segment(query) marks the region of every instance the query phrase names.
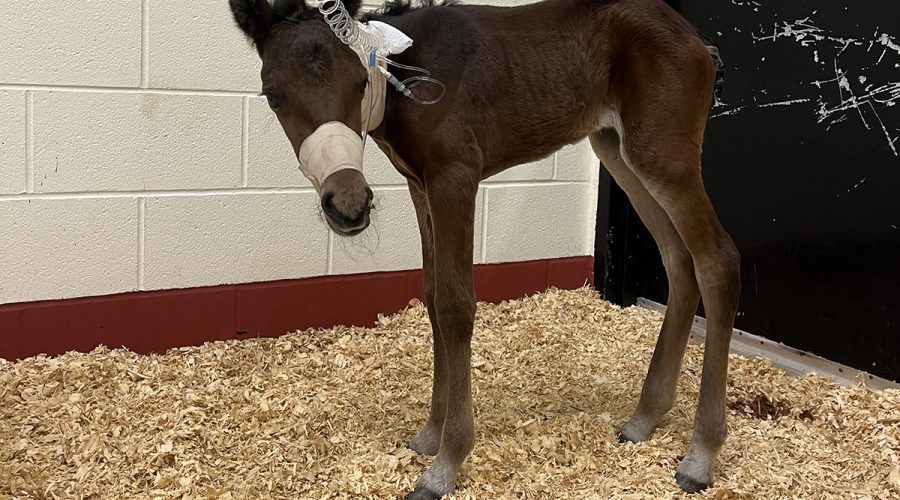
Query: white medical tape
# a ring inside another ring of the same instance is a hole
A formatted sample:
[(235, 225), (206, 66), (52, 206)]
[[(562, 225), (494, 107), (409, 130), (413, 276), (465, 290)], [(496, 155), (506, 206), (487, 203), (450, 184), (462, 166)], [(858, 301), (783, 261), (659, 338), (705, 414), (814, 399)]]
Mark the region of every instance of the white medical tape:
[(341, 170), (356, 170), (362, 173), (363, 169), (363, 142), (361, 136), (341, 122), (329, 122), (322, 125), (303, 142), (298, 153), (300, 168), (304, 175), (310, 180), (318, 192), (322, 185), (328, 177)]
[(380, 62), (379, 65), (373, 68), (369, 68), (369, 77), (368, 82), (361, 105), (362, 124), (366, 131), (370, 132), (378, 128), (382, 122), (384, 117), (387, 87), (387, 78), (380, 69)]

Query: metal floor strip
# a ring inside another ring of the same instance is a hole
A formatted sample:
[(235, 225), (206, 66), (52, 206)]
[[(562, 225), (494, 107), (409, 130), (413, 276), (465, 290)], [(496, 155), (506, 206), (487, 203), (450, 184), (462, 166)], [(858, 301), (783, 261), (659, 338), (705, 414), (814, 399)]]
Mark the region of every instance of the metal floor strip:
[[(798, 375), (813, 373), (833, 378), (837, 383), (848, 386), (863, 385), (872, 390), (900, 389), (900, 384), (836, 362), (739, 330), (735, 328), (731, 343), (731, 352), (750, 358), (763, 358), (771, 360), (773, 364), (791, 375)], [(695, 315), (690, 340), (695, 343), (703, 343), (706, 335), (706, 319)], [(637, 306), (665, 314), (666, 306), (644, 298), (637, 298)]]

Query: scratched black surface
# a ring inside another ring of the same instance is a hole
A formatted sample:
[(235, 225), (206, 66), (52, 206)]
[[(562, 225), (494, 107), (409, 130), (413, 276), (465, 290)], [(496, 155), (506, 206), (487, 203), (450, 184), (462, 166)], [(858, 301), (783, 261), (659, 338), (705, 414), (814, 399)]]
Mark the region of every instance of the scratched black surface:
[[(849, 1), (795, 0), (791, 2), (699, 0), (673, 3), (705, 35), (719, 45), (728, 69), (722, 102), (713, 108), (704, 147), (704, 179), (721, 219), (742, 251), (743, 294), (736, 327), (889, 379), (900, 380), (900, 168), (900, 36), (900, 21), (894, 0)], [(598, 286), (612, 298), (628, 304), (641, 295), (665, 303), (667, 285), (654, 243), (619, 191), (615, 187), (601, 201), (603, 220), (598, 221), (597, 255), (606, 255)]]

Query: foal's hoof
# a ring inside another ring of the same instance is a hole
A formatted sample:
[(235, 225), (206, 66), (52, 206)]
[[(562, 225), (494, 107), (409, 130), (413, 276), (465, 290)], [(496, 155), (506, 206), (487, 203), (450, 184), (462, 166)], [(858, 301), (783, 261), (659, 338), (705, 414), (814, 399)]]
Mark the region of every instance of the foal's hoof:
[(684, 492), (693, 494), (701, 492), (711, 486), (711, 483), (700, 482), (680, 472), (676, 472), (675, 478), (678, 485)]
[(438, 500), (443, 497), (437, 494), (426, 488), (422, 487), (417, 487), (415, 490), (406, 496), (406, 500)]
[(649, 437), (650, 431), (641, 428), (641, 426), (637, 425), (632, 421), (629, 421), (621, 428), (617, 434), (618, 441), (621, 443), (640, 443), (646, 441)]
[(619, 443), (624, 444), (629, 443), (636, 444), (642, 441), (627, 434), (624, 430), (620, 430), (616, 435), (617, 439)]

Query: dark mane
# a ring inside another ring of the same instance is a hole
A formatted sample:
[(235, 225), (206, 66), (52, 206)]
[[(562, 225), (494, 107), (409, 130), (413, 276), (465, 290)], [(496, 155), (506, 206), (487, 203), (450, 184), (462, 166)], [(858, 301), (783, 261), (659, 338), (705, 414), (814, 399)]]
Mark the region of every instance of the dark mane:
[[(308, 5), (306, 0), (275, 0), (272, 6), (275, 19), (275, 23), (283, 21), (295, 23), (299, 21), (313, 19), (320, 16), (318, 8)], [(363, 2), (362, 0), (339, 0), (353, 16), (361, 9)]]
[(276, 0), (273, 4), (274, 22), (277, 23), (282, 21), (295, 22), (302, 20), (315, 18), (318, 14), (318, 10), (307, 5), (306, 1), (286, 0)]
[(414, 4), (413, 0), (388, 0), (381, 8), (373, 12), (367, 13), (359, 20), (364, 22), (381, 17), (390, 17), (403, 15), (413, 10), (429, 7), (452, 6), (459, 4), (459, 0), (419, 0)]

